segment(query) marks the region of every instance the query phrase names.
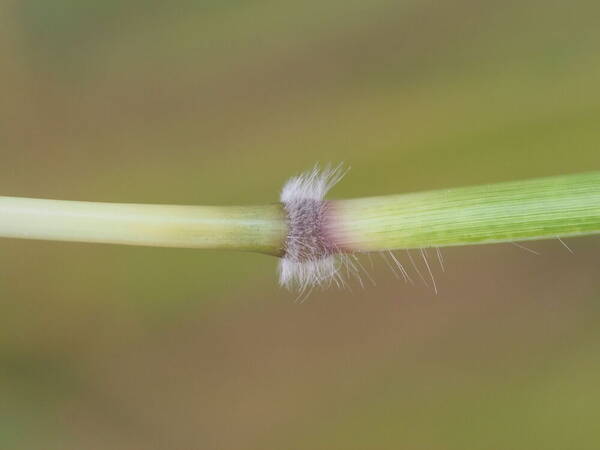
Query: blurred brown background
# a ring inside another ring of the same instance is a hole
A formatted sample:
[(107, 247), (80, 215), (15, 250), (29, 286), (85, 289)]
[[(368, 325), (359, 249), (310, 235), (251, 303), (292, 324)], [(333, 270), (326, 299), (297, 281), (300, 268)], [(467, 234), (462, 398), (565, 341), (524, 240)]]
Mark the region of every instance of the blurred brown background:
[[(378, 257), (369, 269), (378, 285), (344, 291), (315, 292), (304, 304), (294, 304), (295, 296), (276, 287), (275, 258), (251, 254), (7, 240), (0, 240), (0, 448), (5, 449), (447, 449), (600, 449), (600, 327), (599, 238), (567, 239), (572, 255), (557, 240), (527, 244), (541, 255), (508, 245), (445, 249), (446, 273), (434, 265), (439, 296), (423, 285), (404, 285)], [(285, 179), (319, 162), (345, 162), (354, 168), (331, 197), (383, 194), (594, 170), (600, 168), (600, 6), (597, 1), (472, 1), (436, 2), (424, 0), (182, 1), (12, 0), (0, 4), (0, 195), (99, 201), (194, 204), (237, 204), (274, 202)]]

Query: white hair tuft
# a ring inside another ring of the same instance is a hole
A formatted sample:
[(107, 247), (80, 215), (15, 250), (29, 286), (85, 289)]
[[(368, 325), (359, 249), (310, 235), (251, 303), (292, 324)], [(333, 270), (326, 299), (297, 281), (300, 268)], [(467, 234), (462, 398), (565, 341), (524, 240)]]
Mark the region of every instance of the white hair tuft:
[(279, 264), (280, 284), (290, 289), (297, 288), (301, 293), (316, 286), (327, 286), (333, 282), (342, 286), (344, 282), (339, 272), (341, 264), (340, 251), (332, 236), (331, 211), (331, 204), (325, 200), (325, 196), (330, 189), (343, 178), (347, 170), (342, 170), (342, 165), (320, 169), (317, 165), (311, 171), (292, 178), (284, 186), (281, 195), (281, 201), (287, 214), (288, 232), (284, 246), (284, 254)]

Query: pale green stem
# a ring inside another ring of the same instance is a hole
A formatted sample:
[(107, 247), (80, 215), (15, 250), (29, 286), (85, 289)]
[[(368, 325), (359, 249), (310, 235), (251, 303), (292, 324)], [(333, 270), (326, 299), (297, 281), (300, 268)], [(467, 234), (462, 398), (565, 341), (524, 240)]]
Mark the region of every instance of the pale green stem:
[(285, 215), (280, 205), (251, 206), (181, 206), (99, 203), (0, 197), (0, 236), (4, 237), (156, 246), (248, 250), (276, 255), (280, 254), (286, 232)]
[[(332, 240), (346, 251), (377, 251), (406, 248), (435, 247), (564, 237), (600, 233), (600, 172), (516, 182), (400, 195), (332, 201)], [(0, 197), (0, 237), (192, 248), (246, 250), (281, 256), (287, 230), (285, 212), (280, 204), (257, 206), (179, 206), (97, 203)]]
[(364, 251), (378, 251), (392, 249), (436, 247), (540, 239), (583, 235), (600, 233), (600, 172), (570, 175), (473, 187), (450, 189), (411, 194), (332, 201), (339, 245), (349, 250)]

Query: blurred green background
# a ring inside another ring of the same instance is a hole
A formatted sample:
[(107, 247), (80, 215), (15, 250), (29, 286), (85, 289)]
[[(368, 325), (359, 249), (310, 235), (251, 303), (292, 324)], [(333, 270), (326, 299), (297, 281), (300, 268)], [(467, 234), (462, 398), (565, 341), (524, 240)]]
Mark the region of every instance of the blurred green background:
[[(434, 263), (439, 296), (421, 284), (404, 285), (378, 257), (369, 269), (378, 286), (316, 292), (303, 304), (276, 286), (276, 258), (250, 254), (0, 239), (0, 448), (5, 449), (424, 449), (599, 449), (600, 445), (600, 286), (598, 280), (600, 238), (567, 239), (573, 256), (557, 240), (527, 244), (541, 255), (508, 245), (444, 249), (446, 272)], [(478, 1), (376, 0), (228, 1), (4, 0), (0, 6), (0, 194), (77, 200), (193, 204), (273, 203), (285, 178), (320, 163), (345, 161), (353, 169), (331, 197), (375, 195), (594, 170), (600, 167), (600, 4), (596, 1)]]

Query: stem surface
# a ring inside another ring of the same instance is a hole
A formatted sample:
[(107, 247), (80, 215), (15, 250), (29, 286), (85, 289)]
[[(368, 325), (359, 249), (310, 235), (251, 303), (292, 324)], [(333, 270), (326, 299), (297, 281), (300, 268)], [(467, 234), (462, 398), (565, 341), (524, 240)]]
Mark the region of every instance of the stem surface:
[(0, 197), (0, 237), (38, 239), (171, 247), (247, 250), (276, 255), (280, 254), (286, 231), (285, 215), (280, 205), (250, 206), (182, 206), (100, 203)]
[[(333, 237), (337, 246), (347, 251), (377, 251), (407, 248), (423, 248), (553, 238), (600, 233), (600, 172), (409, 194), (331, 201)], [(100, 203), (0, 197), (0, 237), (192, 248), (246, 250), (281, 256), (288, 226), (285, 212), (281, 204), (257, 206), (180, 206)]]
[(332, 201), (333, 218), (336, 241), (340, 247), (350, 251), (378, 251), (392, 249), (437, 247), (551, 238), (600, 233), (600, 172), (595, 172), (514, 182), (400, 195)]

